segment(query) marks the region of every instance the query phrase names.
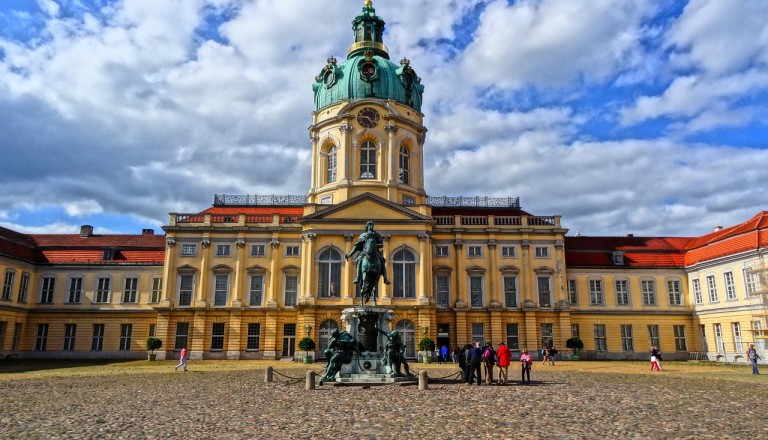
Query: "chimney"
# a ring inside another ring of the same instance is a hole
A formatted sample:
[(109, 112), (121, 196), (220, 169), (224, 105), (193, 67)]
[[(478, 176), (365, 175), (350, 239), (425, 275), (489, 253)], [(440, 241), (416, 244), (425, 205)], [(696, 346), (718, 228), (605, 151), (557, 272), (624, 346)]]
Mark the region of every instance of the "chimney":
[(633, 238), (634, 236), (634, 234), (630, 233), (628, 234), (627, 235), (628, 238)]
[(717, 232), (723, 230), (723, 226), (717, 226), (714, 228), (714, 232)]
[(93, 226), (89, 225), (82, 225), (80, 229), (80, 237), (84, 238), (93, 236)]
[(142, 235), (154, 235), (154, 229), (148, 228), (144, 228), (146, 229), (142, 229)]

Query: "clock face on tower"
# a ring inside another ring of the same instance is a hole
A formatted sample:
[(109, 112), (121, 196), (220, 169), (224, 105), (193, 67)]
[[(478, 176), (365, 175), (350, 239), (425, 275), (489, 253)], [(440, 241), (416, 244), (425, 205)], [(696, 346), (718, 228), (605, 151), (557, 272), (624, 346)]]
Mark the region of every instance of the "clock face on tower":
[(378, 122), (380, 117), (378, 112), (373, 108), (365, 107), (358, 113), (357, 118), (358, 123), (362, 126), (366, 128), (372, 128), (376, 126)]

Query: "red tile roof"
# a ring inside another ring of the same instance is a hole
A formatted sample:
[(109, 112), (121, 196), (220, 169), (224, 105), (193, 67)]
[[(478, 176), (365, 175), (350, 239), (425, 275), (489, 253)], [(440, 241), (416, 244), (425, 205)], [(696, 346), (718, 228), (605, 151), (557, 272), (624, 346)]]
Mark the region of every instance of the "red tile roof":
[[(685, 245), (689, 242), (690, 238), (678, 237), (636, 237), (632, 236), (620, 237), (599, 237), (567, 236), (565, 240), (566, 266), (571, 267), (609, 267), (656, 268), (660, 267), (671, 268), (683, 266)], [(613, 263), (612, 254), (615, 250), (623, 253), (624, 265), (617, 265)]]
[(685, 265), (691, 265), (718, 258), (768, 246), (768, 211), (762, 211), (743, 223), (716, 231), (694, 239), (689, 245), (685, 260)]

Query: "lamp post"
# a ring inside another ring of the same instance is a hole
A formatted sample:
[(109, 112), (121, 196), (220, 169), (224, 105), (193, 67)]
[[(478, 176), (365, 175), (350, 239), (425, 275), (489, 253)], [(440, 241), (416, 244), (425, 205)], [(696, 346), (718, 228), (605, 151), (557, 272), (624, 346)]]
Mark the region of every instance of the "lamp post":
[(308, 324), (304, 326), (305, 334), (305, 336), (310, 336), (311, 334), (312, 329), (312, 325), (308, 325)]

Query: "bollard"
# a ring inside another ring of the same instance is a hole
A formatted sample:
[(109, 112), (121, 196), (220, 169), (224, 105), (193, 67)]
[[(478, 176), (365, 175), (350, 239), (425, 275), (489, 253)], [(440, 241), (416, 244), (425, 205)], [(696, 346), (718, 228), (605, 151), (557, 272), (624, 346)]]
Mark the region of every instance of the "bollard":
[(418, 386), (419, 390), (427, 390), (428, 388), (428, 376), (427, 371), (423, 370), (419, 372), (419, 384)]
[(269, 383), (273, 382), (273, 368), (270, 366), (269, 368), (268, 366), (265, 372), (265, 376), (264, 381), (265, 383)]
[(309, 371), (306, 373), (306, 377), (305, 390), (313, 390), (315, 389), (315, 385), (316, 373), (313, 371)]

